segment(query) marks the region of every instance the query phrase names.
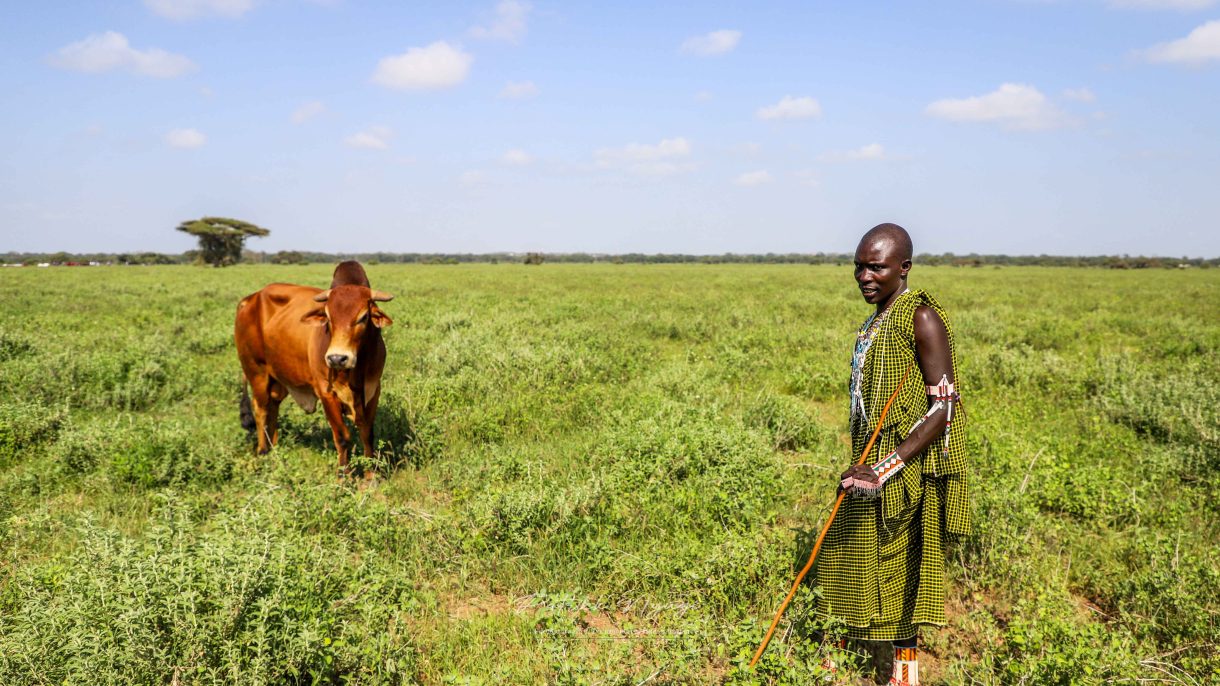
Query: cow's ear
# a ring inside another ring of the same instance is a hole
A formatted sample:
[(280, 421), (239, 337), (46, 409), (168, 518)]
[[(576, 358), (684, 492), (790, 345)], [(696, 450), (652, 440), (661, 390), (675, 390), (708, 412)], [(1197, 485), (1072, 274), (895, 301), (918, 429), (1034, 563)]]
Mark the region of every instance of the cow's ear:
[(327, 321), (327, 316), (324, 308), (319, 307), (308, 312), (303, 316), (301, 320), (303, 323), (315, 325), (324, 325)]
[(375, 306), (370, 306), (370, 319), (375, 327), (382, 328), (392, 325), (393, 323), (392, 319), (379, 308)]

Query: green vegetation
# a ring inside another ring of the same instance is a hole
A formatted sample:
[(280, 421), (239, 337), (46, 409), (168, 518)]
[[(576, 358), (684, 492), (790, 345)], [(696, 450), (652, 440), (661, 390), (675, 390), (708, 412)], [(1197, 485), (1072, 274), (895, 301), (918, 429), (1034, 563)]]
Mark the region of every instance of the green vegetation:
[[(396, 294), (378, 432), (380, 481), (340, 485), (325, 420), (285, 403), (280, 447), (256, 458), (238, 422), (238, 373), (230, 330), (236, 301), (270, 281), (328, 284), (332, 265), (246, 265), (224, 270), (165, 267), (0, 271), (0, 603), (0, 684), (467, 684), (812, 683), (820, 676), (810, 609), (817, 589), (802, 589), (757, 671), (744, 668), (826, 515), (838, 473), (846, 464), (846, 375), (851, 335), (867, 313), (846, 267), (794, 265), (564, 265), (368, 266), (374, 286)], [(955, 318), (975, 467), (976, 531), (950, 558), (949, 627), (926, 634), (925, 683), (1062, 686), (1119, 683), (1204, 684), (1219, 682), (1220, 544), (1220, 272), (1213, 270), (1104, 271), (1023, 267), (979, 270), (916, 266), (913, 283), (934, 291)], [(843, 655), (861, 671), (868, 660)]]

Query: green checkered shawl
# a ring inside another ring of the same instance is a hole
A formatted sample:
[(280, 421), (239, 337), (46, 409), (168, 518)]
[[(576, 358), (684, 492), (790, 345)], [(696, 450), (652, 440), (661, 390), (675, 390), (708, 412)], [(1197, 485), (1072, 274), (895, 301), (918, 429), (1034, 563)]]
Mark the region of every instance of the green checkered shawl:
[[(863, 366), (862, 393), (869, 423), (851, 426), (853, 454), (857, 458), (866, 444), (885, 403), (894, 392), (904, 373), (916, 363), (913, 321), (915, 310), (922, 305), (932, 308), (945, 324), (948, 333), (956, 390), (964, 397), (962, 379), (957, 375), (958, 361), (953, 329), (944, 310), (932, 296), (922, 289), (899, 296), (870, 346)], [(946, 534), (958, 536), (970, 533), (970, 514), (965, 476), (967, 468), (965, 431), (967, 427), (966, 415), (961, 404), (955, 403), (948, 454), (944, 456), (943, 429), (923, 453), (904, 458), (907, 466), (896, 478), (901, 479), (902, 487), (885, 487), (882, 496), (883, 514), (891, 519), (919, 500), (923, 478), (945, 477), (944, 530)], [(928, 411), (928, 401), (924, 381), (916, 365), (886, 417), (876, 443), (865, 463), (873, 464), (887, 455), (900, 444), (914, 424)]]
[[(913, 637), (919, 624), (944, 625), (945, 543), (971, 530), (965, 447), (966, 413), (955, 403), (948, 454), (944, 456), (943, 432), (922, 453), (904, 458), (907, 466), (886, 484), (879, 500), (846, 499), (831, 527), (817, 564), (816, 583), (823, 590), (817, 614), (842, 620), (850, 637), (872, 640), (895, 640)], [(913, 321), (915, 309), (924, 304), (939, 314), (948, 331), (957, 389), (962, 390), (952, 325), (942, 307), (924, 290), (899, 295), (868, 349), (862, 371), (862, 396), (868, 421), (856, 421), (851, 428), (854, 459), (859, 457), (886, 402), (916, 358)], [(875, 463), (899, 445), (911, 428), (927, 411), (929, 401), (917, 365), (894, 401), (866, 463)]]

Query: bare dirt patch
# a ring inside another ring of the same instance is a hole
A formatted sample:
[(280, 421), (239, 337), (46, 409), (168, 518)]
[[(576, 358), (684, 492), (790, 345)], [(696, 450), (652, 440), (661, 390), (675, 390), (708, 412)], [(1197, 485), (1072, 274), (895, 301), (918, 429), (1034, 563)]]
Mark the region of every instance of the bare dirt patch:
[(459, 620), (465, 620), (477, 617), (506, 614), (518, 612), (525, 612), (528, 607), (528, 598), (513, 598), (509, 596), (500, 594), (481, 595), (462, 598), (450, 598), (444, 605), (446, 615), (452, 619)]

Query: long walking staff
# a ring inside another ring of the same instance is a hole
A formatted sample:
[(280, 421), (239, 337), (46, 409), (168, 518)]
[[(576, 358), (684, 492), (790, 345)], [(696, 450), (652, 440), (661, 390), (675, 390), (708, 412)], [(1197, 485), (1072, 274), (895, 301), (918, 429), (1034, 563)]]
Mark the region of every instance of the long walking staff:
[[(807, 563), (797, 576), (789, 592), (781, 605), (757, 651), (748, 666), (753, 668), (765, 651), (774, 632), (784, 612), (797, 591), (801, 582), (812, 566), (819, 552), (823, 541), (845, 496), (845, 492), (840, 492), (836, 500), (828, 518), (815, 544)], [(859, 459), (855, 464), (863, 464), (876, 440), (885, 417), (907, 378), (914, 368), (914, 363), (904, 375), (893, 393), (885, 404), (878, 419), (877, 424)]]

